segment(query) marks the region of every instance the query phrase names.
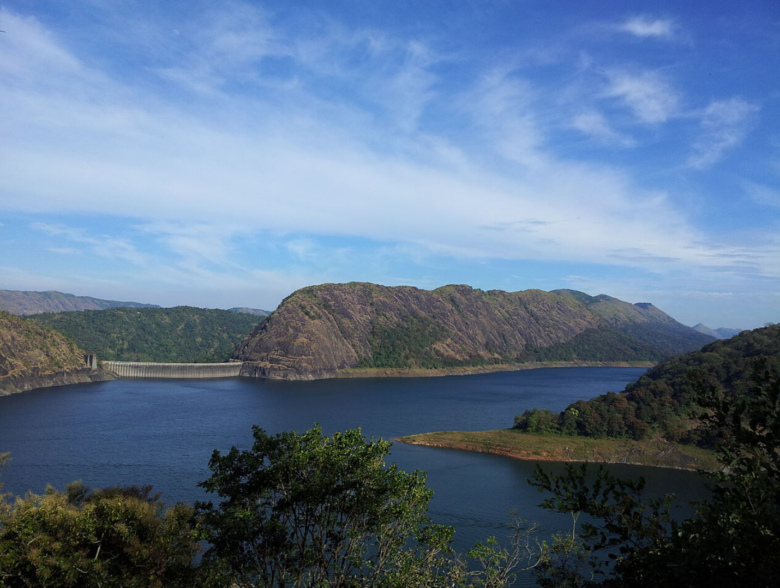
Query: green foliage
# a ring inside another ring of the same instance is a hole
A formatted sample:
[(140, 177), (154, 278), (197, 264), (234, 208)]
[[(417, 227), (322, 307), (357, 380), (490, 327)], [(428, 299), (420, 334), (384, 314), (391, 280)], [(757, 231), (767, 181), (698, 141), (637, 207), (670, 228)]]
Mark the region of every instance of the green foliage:
[(45, 586), (64, 588), (114, 586), (133, 588), (205, 586), (206, 568), (197, 569), (194, 562), (200, 547), (191, 525), (192, 508), (181, 503), (166, 509), (149, 487), (130, 487), (91, 491), (77, 483), (68, 486), (65, 493), (50, 489), (42, 496), (31, 494), (17, 501), (0, 519), (0, 586), (7, 588)]
[(393, 368), (417, 367), (426, 368), (439, 368), (454, 365), (451, 361), (438, 354), (433, 345), (446, 336), (446, 329), (431, 318), (422, 315), (408, 318), (403, 324), (388, 326), (377, 321), (369, 337), (371, 349), (371, 358), (362, 359), (358, 367)]
[[(768, 368), (780, 371), (780, 326), (771, 326), (753, 331), (746, 331), (731, 339), (714, 342), (697, 351), (663, 362), (643, 375), (638, 382), (628, 385), (623, 393), (617, 394), (611, 392), (587, 401), (577, 401), (557, 416), (557, 426), (546, 423), (546, 431), (586, 436), (642, 439), (659, 434), (670, 441), (711, 445), (716, 438), (706, 434), (692, 414), (696, 409), (696, 390), (704, 386), (721, 385), (727, 397), (739, 397), (747, 393), (753, 364), (764, 357)], [(530, 411), (515, 417), (515, 427), (528, 431)]]
[(70, 338), (43, 325), (28, 321), (0, 310), (0, 379), (4, 376), (23, 373), (48, 374), (68, 369), (78, 369), (84, 365), (82, 352)]
[(62, 332), (77, 342), (79, 346), (96, 354), (102, 360), (185, 363), (203, 363), (227, 361), (233, 353), (237, 344), (248, 335), (263, 318), (253, 315), (222, 310), (193, 308), (181, 306), (173, 308), (115, 308), (103, 310), (34, 315), (28, 319)]
[(709, 342), (712, 338), (698, 333), (686, 327), (648, 322), (636, 324), (626, 324), (619, 327), (601, 327), (584, 331), (569, 341), (546, 347), (527, 347), (518, 359), (525, 362), (594, 361), (612, 362), (618, 358), (622, 361), (660, 361), (676, 355), (696, 349)]
[(241, 451), (233, 447), (225, 456), (215, 451), (209, 464), (213, 474), (200, 486), (219, 497), (218, 504), (202, 502), (196, 504), (202, 536), (210, 545), (203, 561), (224, 566), (225, 577), (236, 586), (288, 586), (347, 587), (370, 586), (400, 588), (411, 586), (474, 586), (497, 587), (506, 585), (522, 555), (521, 549), (532, 530), (517, 529), (513, 551), (504, 550), (492, 539), (470, 551), (475, 567), (470, 572), (451, 547), (454, 528), (433, 524), (426, 511), (433, 492), (425, 487), (425, 475), (419, 471), (408, 473), (383, 463), (391, 445), (383, 440), (365, 440), (359, 429), (324, 437), (319, 426), (301, 435), (291, 432), (271, 436), (255, 426), (253, 448)]
[(318, 427), (302, 434), (284, 433), (271, 437), (255, 426), (252, 450), (241, 451), (235, 448), (225, 455), (215, 452), (209, 464), (214, 474), (200, 486), (222, 499), (217, 506), (210, 502), (197, 504), (204, 538), (212, 545), (205, 557), (226, 562), (233, 580), (242, 585), (277, 586), (329, 586), (362, 585), (381, 581), (382, 585), (405, 585), (400, 579), (412, 577), (425, 584), (450, 564), (452, 528), (432, 524), (427, 514), (427, 508), (432, 492), (425, 487), (425, 477), (421, 472), (405, 473), (395, 466), (383, 467), (390, 446), (385, 440), (365, 442), (358, 429), (325, 437)]
[[(745, 387), (745, 393), (734, 399), (721, 386), (699, 384), (696, 388), (696, 403), (700, 407), (698, 417), (725, 442), (718, 447), (718, 457), (723, 469), (711, 475), (711, 498), (695, 505), (695, 516), (680, 522), (673, 520), (670, 511), (671, 496), (653, 500), (642, 499), (644, 481), (618, 480), (600, 468), (594, 481), (588, 479), (586, 466), (568, 466), (565, 476), (549, 474), (537, 467), (532, 484), (553, 494), (542, 506), (563, 512), (584, 513), (591, 518), (577, 539), (563, 546), (562, 552), (581, 562), (583, 553), (591, 557), (592, 574), (587, 574), (570, 559), (543, 559), (537, 571), (543, 586), (591, 586), (599, 575), (605, 579), (598, 585), (607, 587), (684, 586), (710, 588), (738, 586), (774, 586), (780, 573), (780, 374), (768, 360), (761, 360)], [(606, 550), (608, 558), (596, 556)]]

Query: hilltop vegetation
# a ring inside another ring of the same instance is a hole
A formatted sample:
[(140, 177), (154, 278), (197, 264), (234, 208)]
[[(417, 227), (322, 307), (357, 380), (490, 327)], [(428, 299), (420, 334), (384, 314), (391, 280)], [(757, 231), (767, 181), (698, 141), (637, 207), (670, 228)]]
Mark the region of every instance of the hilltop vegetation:
[(0, 290), (0, 309), (17, 315), (27, 315), (48, 312), (56, 312), (90, 310), (97, 310), (118, 307), (153, 308), (157, 308), (157, 305), (107, 300), (52, 291), (38, 292), (24, 291)]
[(102, 372), (88, 370), (85, 365), (83, 353), (75, 342), (58, 332), (39, 324), (30, 322), (6, 312), (0, 311), (0, 395), (27, 390), (39, 387), (91, 381), (106, 378)]
[(587, 401), (578, 401), (558, 415), (546, 410), (533, 409), (515, 417), (515, 428), (534, 433), (557, 433), (595, 437), (609, 437), (641, 439), (659, 435), (668, 440), (689, 443), (706, 443), (708, 439), (696, 419), (691, 416), (696, 406), (696, 393), (701, 390), (720, 386), (728, 397), (740, 397), (746, 394), (757, 369), (770, 374), (780, 374), (780, 324), (768, 327), (744, 332), (730, 339), (717, 341), (707, 345), (700, 350), (663, 362), (643, 375), (636, 383), (629, 384), (622, 393), (608, 393)]
[(28, 321), (41, 324), (64, 333), (82, 347), (97, 355), (102, 360), (184, 363), (224, 362), (229, 359), (237, 344), (251, 332), (262, 318), (253, 315), (213, 309), (205, 309), (183, 306), (171, 308), (115, 308), (97, 311), (68, 312), (51, 314), (47, 313), (30, 317)]
[(84, 361), (83, 354), (74, 341), (41, 325), (29, 322), (0, 310), (0, 377), (4, 377), (12, 374), (36, 370), (42, 374), (83, 367)]
[(446, 286), (429, 292), (411, 287), (388, 287), (365, 283), (317, 285), (299, 290), (284, 300), (278, 309), (240, 345), (233, 357), (247, 362), (244, 375), (276, 378), (305, 379), (336, 376), (340, 370), (442, 369), (460, 367), (479, 367), (540, 362), (653, 362), (700, 347), (713, 339), (686, 327), (648, 303), (630, 304), (605, 295), (595, 297), (569, 290), (550, 292), (531, 290), (518, 292), (484, 291), (465, 286)]

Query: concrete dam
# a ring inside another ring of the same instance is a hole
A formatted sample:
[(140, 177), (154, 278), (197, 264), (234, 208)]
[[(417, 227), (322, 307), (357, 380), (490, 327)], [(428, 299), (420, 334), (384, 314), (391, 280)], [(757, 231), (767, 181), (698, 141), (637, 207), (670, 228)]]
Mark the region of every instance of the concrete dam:
[(136, 362), (102, 361), (103, 369), (114, 371), (120, 378), (222, 378), (239, 376), (243, 363), (239, 362), (219, 363), (166, 363)]

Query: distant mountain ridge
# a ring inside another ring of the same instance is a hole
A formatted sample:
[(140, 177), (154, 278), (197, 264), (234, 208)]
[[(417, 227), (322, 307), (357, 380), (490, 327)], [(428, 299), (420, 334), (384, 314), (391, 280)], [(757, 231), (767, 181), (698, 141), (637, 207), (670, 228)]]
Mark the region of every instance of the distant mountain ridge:
[(360, 368), (389, 369), (420, 368), (424, 369), (540, 362), (653, 362), (701, 347), (714, 339), (681, 324), (649, 303), (631, 304), (606, 295), (593, 296), (573, 290), (504, 292), (496, 290), (486, 292), (462, 285), (449, 285), (429, 292), (411, 287), (389, 287), (366, 283), (348, 283), (307, 287), (293, 293), (237, 348), (234, 358), (246, 362), (242, 375), (287, 379), (312, 379), (338, 376), (339, 371)]
[(712, 329), (700, 323), (691, 328), (699, 332), (710, 336), (716, 339), (727, 339), (740, 334), (744, 330), (738, 329), (720, 328), (716, 329)]
[(156, 305), (125, 301), (106, 300), (85, 296), (76, 296), (71, 294), (54, 291), (35, 292), (31, 291), (0, 290), (0, 309), (15, 315), (28, 315), (49, 312), (80, 311), (87, 310), (98, 310), (119, 307), (150, 308), (160, 308)]
[(230, 312), (242, 314), (248, 314), (262, 317), (270, 315), (271, 311), (267, 311), (262, 309), (256, 309), (245, 307), (234, 307), (227, 310)]

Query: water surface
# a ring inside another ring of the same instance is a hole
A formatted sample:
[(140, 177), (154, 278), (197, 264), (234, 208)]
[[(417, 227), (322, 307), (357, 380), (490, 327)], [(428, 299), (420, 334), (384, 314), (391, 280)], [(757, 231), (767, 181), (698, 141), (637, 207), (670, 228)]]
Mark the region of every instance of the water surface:
[[(11, 451), (12, 463), (2, 474), (5, 490), (18, 494), (28, 491), (42, 492), (49, 483), (59, 488), (77, 478), (96, 488), (116, 484), (153, 484), (169, 502), (204, 498), (196, 484), (209, 476), (208, 461), (213, 449), (246, 448), (251, 445), (251, 425), (256, 424), (272, 433), (293, 429), (302, 432), (318, 422), (327, 433), (361, 426), (366, 435), (390, 439), (410, 434), (442, 430), (481, 430), (511, 427), (514, 415), (535, 407), (561, 411), (570, 403), (609, 391), (618, 391), (645, 372), (644, 368), (559, 368), (433, 378), (340, 379), (311, 382), (290, 382), (237, 378), (206, 380), (126, 380), (43, 389), (0, 398), (0, 452)], [(526, 483), (535, 464), (487, 454), (395, 444), (390, 459), (406, 470), (422, 469), (428, 472), (428, 485), (436, 491), (430, 512), (437, 522), (456, 525), (456, 546), (462, 550), (492, 534), (504, 535), (510, 510), (516, 509), (523, 518), (541, 522), (546, 533), (567, 527), (569, 518), (536, 508), (544, 497)], [(683, 501), (700, 495), (701, 483), (693, 473), (628, 466), (611, 466), (619, 475), (647, 477), (650, 493), (677, 492)], [(563, 464), (545, 464), (546, 469), (561, 471)]]

